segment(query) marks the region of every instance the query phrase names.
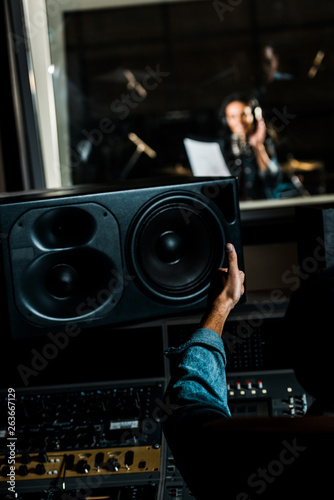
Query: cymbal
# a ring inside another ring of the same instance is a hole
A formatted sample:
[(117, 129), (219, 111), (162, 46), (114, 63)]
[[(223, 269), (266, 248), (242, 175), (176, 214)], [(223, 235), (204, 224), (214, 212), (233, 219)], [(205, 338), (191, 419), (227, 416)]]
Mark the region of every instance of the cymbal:
[(284, 172), (290, 173), (297, 172), (308, 172), (310, 171), (322, 169), (324, 166), (323, 162), (318, 161), (302, 162), (294, 158), (291, 158), (291, 159), (281, 165), (281, 170)]
[(161, 171), (162, 173), (167, 175), (186, 176), (193, 176), (193, 174), (190, 168), (187, 168), (180, 164), (176, 164), (175, 166), (171, 166), (162, 168)]

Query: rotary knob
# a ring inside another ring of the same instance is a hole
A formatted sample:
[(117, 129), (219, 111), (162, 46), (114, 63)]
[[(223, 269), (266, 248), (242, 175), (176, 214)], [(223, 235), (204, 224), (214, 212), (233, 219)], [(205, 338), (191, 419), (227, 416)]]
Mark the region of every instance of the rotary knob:
[(9, 466), (7, 465), (5, 465), (2, 469), (2, 475), (3, 477), (7, 477), (8, 474), (9, 476), (11, 471)]
[(90, 470), (90, 466), (86, 460), (84, 459), (80, 460), (79, 460), (76, 466), (76, 472), (77, 472), (81, 474), (87, 474)]
[(46, 473), (46, 469), (43, 463), (38, 463), (36, 466), (36, 474), (41, 475), (45, 474)]
[(42, 452), (41, 451), (38, 455), (37, 460), (41, 463), (46, 463), (48, 461), (48, 457), (46, 453)]
[(111, 457), (107, 462), (106, 466), (108, 471), (113, 472), (118, 471), (121, 466), (120, 465), (120, 464), (115, 457)]
[(25, 476), (28, 475), (29, 472), (27, 467), (24, 463), (22, 466), (21, 464), (18, 470), (18, 471), (21, 476)]

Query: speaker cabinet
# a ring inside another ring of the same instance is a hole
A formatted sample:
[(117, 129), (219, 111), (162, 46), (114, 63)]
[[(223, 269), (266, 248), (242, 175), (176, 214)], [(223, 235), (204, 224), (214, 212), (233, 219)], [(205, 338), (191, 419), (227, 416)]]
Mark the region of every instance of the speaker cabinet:
[(120, 325), (160, 318), (199, 312), (205, 308), (207, 291), (213, 271), (225, 264), (224, 244), (230, 240), (236, 247), (241, 269), (243, 262), (236, 178), (192, 179), (181, 181), (170, 181), (165, 185), (138, 186), (126, 184), (101, 189), (93, 188), (87, 190), (80, 188), (44, 192), (40, 194), (3, 198), (0, 205), (0, 214), (4, 292), (10, 330), (13, 339), (35, 336), (51, 331), (77, 326), (81, 328), (104, 325)]

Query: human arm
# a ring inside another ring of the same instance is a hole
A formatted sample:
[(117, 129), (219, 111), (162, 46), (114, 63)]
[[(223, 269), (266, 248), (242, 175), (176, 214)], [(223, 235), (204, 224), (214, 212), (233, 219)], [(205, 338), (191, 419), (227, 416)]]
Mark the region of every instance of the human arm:
[(265, 142), (266, 140), (267, 130), (265, 122), (263, 118), (262, 118), (257, 121), (257, 126), (255, 131), (250, 135), (248, 139), (249, 143), (252, 147), (256, 160), (258, 166), (260, 171), (264, 174), (268, 173), (274, 175), (279, 172), (279, 167), (276, 161), (273, 160), (268, 153)]
[(232, 244), (228, 243), (226, 248), (228, 259), (228, 268), (220, 268), (217, 273), (212, 282), (209, 297), (209, 302), (207, 310), (204, 315), (201, 322), (201, 327), (213, 330), (221, 336), (222, 334), (224, 325), (229, 314), (244, 293), (244, 281), (245, 275), (238, 267), (237, 254), (235, 249)]
[(204, 456), (215, 457), (217, 452), (215, 448), (215, 439), (207, 425), (218, 419), (228, 420), (231, 416), (227, 398), (226, 369), (226, 357), (223, 340), (221, 334), (228, 315), (244, 292), (244, 275), (238, 268), (236, 252), (234, 248), (227, 245), (228, 268), (220, 269), (212, 283), (209, 295), (207, 311), (204, 315), (199, 329), (193, 333), (190, 339), (179, 347), (170, 347), (166, 353), (171, 362), (172, 375), (165, 393), (164, 400), (165, 416), (162, 420), (162, 426), (168, 445), (172, 452), (175, 462), (183, 477), (198, 499), (217, 498), (209, 493), (215, 493), (215, 484), (213, 480), (220, 476), (214, 475), (210, 478), (206, 474), (193, 474), (198, 467), (198, 463)]
[(225, 372), (226, 358), (223, 341), (221, 337), (225, 322), (229, 314), (244, 292), (244, 273), (238, 267), (236, 251), (232, 244), (227, 244), (228, 268), (219, 269), (215, 278), (212, 282), (208, 300), (207, 310), (204, 315), (199, 328), (192, 336), (188, 342), (177, 348), (169, 348), (166, 353), (175, 368), (166, 392), (166, 398), (169, 404), (180, 406), (192, 405), (209, 406), (218, 408), (224, 413), (228, 415), (226, 388), (226, 376)]

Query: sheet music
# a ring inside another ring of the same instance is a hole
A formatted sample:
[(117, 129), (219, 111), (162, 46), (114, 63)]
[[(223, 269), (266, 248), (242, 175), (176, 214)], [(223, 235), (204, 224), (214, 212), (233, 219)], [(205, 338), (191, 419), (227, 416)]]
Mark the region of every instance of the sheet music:
[(204, 142), (186, 138), (184, 140), (184, 144), (190, 164), (194, 176), (232, 176), (227, 166), (219, 145), (217, 142)]

